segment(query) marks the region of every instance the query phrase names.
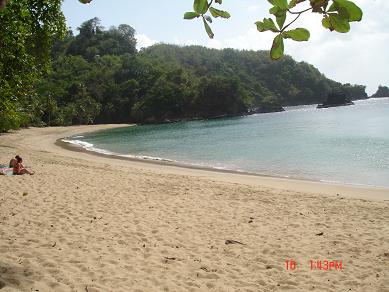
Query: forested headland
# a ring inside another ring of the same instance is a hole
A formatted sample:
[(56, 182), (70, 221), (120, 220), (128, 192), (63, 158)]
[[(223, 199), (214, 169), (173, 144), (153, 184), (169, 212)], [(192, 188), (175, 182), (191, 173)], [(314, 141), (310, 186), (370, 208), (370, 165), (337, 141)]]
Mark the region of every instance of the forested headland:
[(288, 56), (278, 61), (269, 60), (268, 51), (240, 51), (232, 49), (217, 50), (198, 46), (189, 46), (185, 47), (163, 44), (158, 44), (138, 51), (136, 47), (135, 30), (129, 25), (122, 25), (104, 30), (98, 19), (94, 18), (82, 24), (78, 29), (77, 36), (70, 29), (64, 38), (55, 40), (51, 53), (51, 69), (29, 88), (27, 97), (17, 101), (17, 114), (21, 116), (19, 120), (21, 125), (55, 126), (60, 125), (133, 122), (142, 123), (155, 123), (187, 119), (208, 118), (223, 116), (243, 115), (254, 112), (265, 112), (281, 110), (281, 106), (319, 103), (326, 99), (328, 93), (334, 90), (341, 90), (351, 99), (367, 98), (365, 86), (344, 84), (328, 79), (313, 66), (304, 62), (297, 62)]
[(380, 84), (376, 92), (377, 93), (374, 93), (371, 97), (375, 98), (384, 97), (389, 97), (389, 88), (386, 86), (382, 86)]

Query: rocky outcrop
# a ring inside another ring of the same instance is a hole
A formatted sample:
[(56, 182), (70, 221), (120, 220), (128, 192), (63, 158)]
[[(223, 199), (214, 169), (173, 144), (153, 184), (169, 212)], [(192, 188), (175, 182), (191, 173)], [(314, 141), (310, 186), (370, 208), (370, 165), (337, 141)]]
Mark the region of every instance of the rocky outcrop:
[(329, 94), (326, 101), (321, 104), (318, 105), (317, 108), (325, 108), (332, 107), (343, 106), (354, 105), (354, 103), (348, 98), (346, 96), (343, 92), (334, 92)]
[(386, 86), (381, 86), (381, 84), (378, 88), (377, 92), (370, 97), (376, 98), (381, 97), (389, 97), (389, 88)]

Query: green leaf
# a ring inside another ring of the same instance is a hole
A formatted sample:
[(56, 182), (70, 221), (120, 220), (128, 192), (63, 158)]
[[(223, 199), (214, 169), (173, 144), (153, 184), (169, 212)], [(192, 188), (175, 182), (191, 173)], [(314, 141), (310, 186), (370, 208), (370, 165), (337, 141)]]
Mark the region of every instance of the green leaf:
[(194, 11), (198, 13), (199, 14), (203, 14), (207, 12), (208, 8), (208, 1), (206, 0), (194, 0), (194, 4), (193, 5)]
[(209, 9), (213, 17), (217, 18), (218, 17), (226, 18), (226, 19), (230, 18), (231, 15), (226, 11), (216, 9), (212, 7), (209, 8), (211, 9)]
[(330, 22), (335, 30), (338, 32), (343, 33), (349, 32), (350, 28), (350, 25), (347, 19), (343, 18), (341, 15), (335, 14), (329, 14), (330, 20)]
[(275, 25), (274, 21), (270, 18), (264, 18), (263, 21), (258, 21), (255, 23), (257, 26), (258, 31), (262, 32), (265, 31), (270, 31), (268, 30), (275, 32), (279, 32), (279, 31)]
[(82, 2), (80, 3), (86, 4), (92, 2), (92, 0), (79, 0), (79, 2)]
[(272, 46), (270, 53), (271, 59), (276, 60), (281, 58), (284, 54), (284, 47), (283, 38), (281, 34), (279, 34), (274, 38)]
[(209, 38), (213, 39), (214, 35), (214, 34), (211, 29), (204, 17), (203, 16), (203, 21), (205, 29), (209, 37)]
[(326, 16), (322, 19), (322, 23), (323, 27), (332, 31), (334, 30), (331, 26), (331, 24), (328, 16)]
[(298, 4), (307, 0), (291, 0), (289, 3), (288, 7), (289, 9), (293, 8)]
[(338, 14), (347, 15), (348, 22), (361, 21), (363, 14), (362, 10), (354, 3), (350, 1), (344, 0), (334, 0), (334, 2), (330, 7), (328, 11), (330, 12), (334, 11), (338, 11), (340, 13)]
[(186, 12), (184, 15), (184, 19), (193, 19), (200, 16), (198, 13), (194, 12)]
[(285, 22), (286, 18), (286, 10), (283, 10), (275, 6), (268, 11), (272, 14), (275, 15), (276, 18), (276, 22), (281, 30)]
[(323, 13), (325, 10), (328, 4), (328, 1), (330, 0), (310, 0), (310, 4), (312, 8), (312, 12)]
[(216, 3), (221, 4), (222, 4), (222, 0), (215, 0)]
[(283, 15), (277, 16), (276, 17), (276, 21), (280, 29), (282, 29), (283, 26), (285, 22), (286, 18), (286, 10), (285, 13)]
[(287, 0), (268, 0), (272, 5), (277, 7), (283, 10), (287, 10), (288, 9), (288, 5)]
[(296, 41), (306, 41), (308, 40), (310, 36), (310, 32), (307, 29), (303, 28), (297, 28), (295, 29), (283, 32), (283, 38), (287, 39), (288, 38), (292, 39)]
[(326, 17), (322, 19), (322, 25), (326, 28), (332, 31), (334, 30), (341, 33), (345, 33), (349, 31), (350, 29), (350, 25), (347, 19), (338, 14), (332, 13), (328, 13)]

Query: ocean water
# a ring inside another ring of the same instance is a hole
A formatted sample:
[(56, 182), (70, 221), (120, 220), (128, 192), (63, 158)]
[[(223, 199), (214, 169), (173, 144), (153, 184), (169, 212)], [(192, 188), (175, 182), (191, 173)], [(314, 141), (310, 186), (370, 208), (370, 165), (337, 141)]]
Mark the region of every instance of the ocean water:
[(254, 173), (267, 175), (351, 184), (389, 187), (389, 98), (356, 101), (354, 106), (319, 109), (312, 105), (286, 108), (285, 112), (203, 121), (182, 122), (170, 124), (137, 126), (103, 131), (69, 138), (65, 140), (80, 145), (91, 151), (143, 159), (163, 160), (205, 167)]

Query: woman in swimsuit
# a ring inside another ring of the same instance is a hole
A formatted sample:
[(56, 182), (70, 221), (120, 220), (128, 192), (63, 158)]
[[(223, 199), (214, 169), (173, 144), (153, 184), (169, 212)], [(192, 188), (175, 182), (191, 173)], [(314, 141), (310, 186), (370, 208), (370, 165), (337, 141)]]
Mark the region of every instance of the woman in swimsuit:
[(13, 168), (13, 174), (15, 175), (19, 175), (28, 174), (33, 175), (34, 173), (25, 168), (22, 163), (23, 160), (22, 159), (20, 156), (16, 156), (16, 161), (17, 161)]
[(17, 163), (17, 157), (19, 157), (19, 155), (18, 155), (16, 156), (14, 157), (16, 158), (12, 158), (9, 163), (9, 168), (13, 168)]

